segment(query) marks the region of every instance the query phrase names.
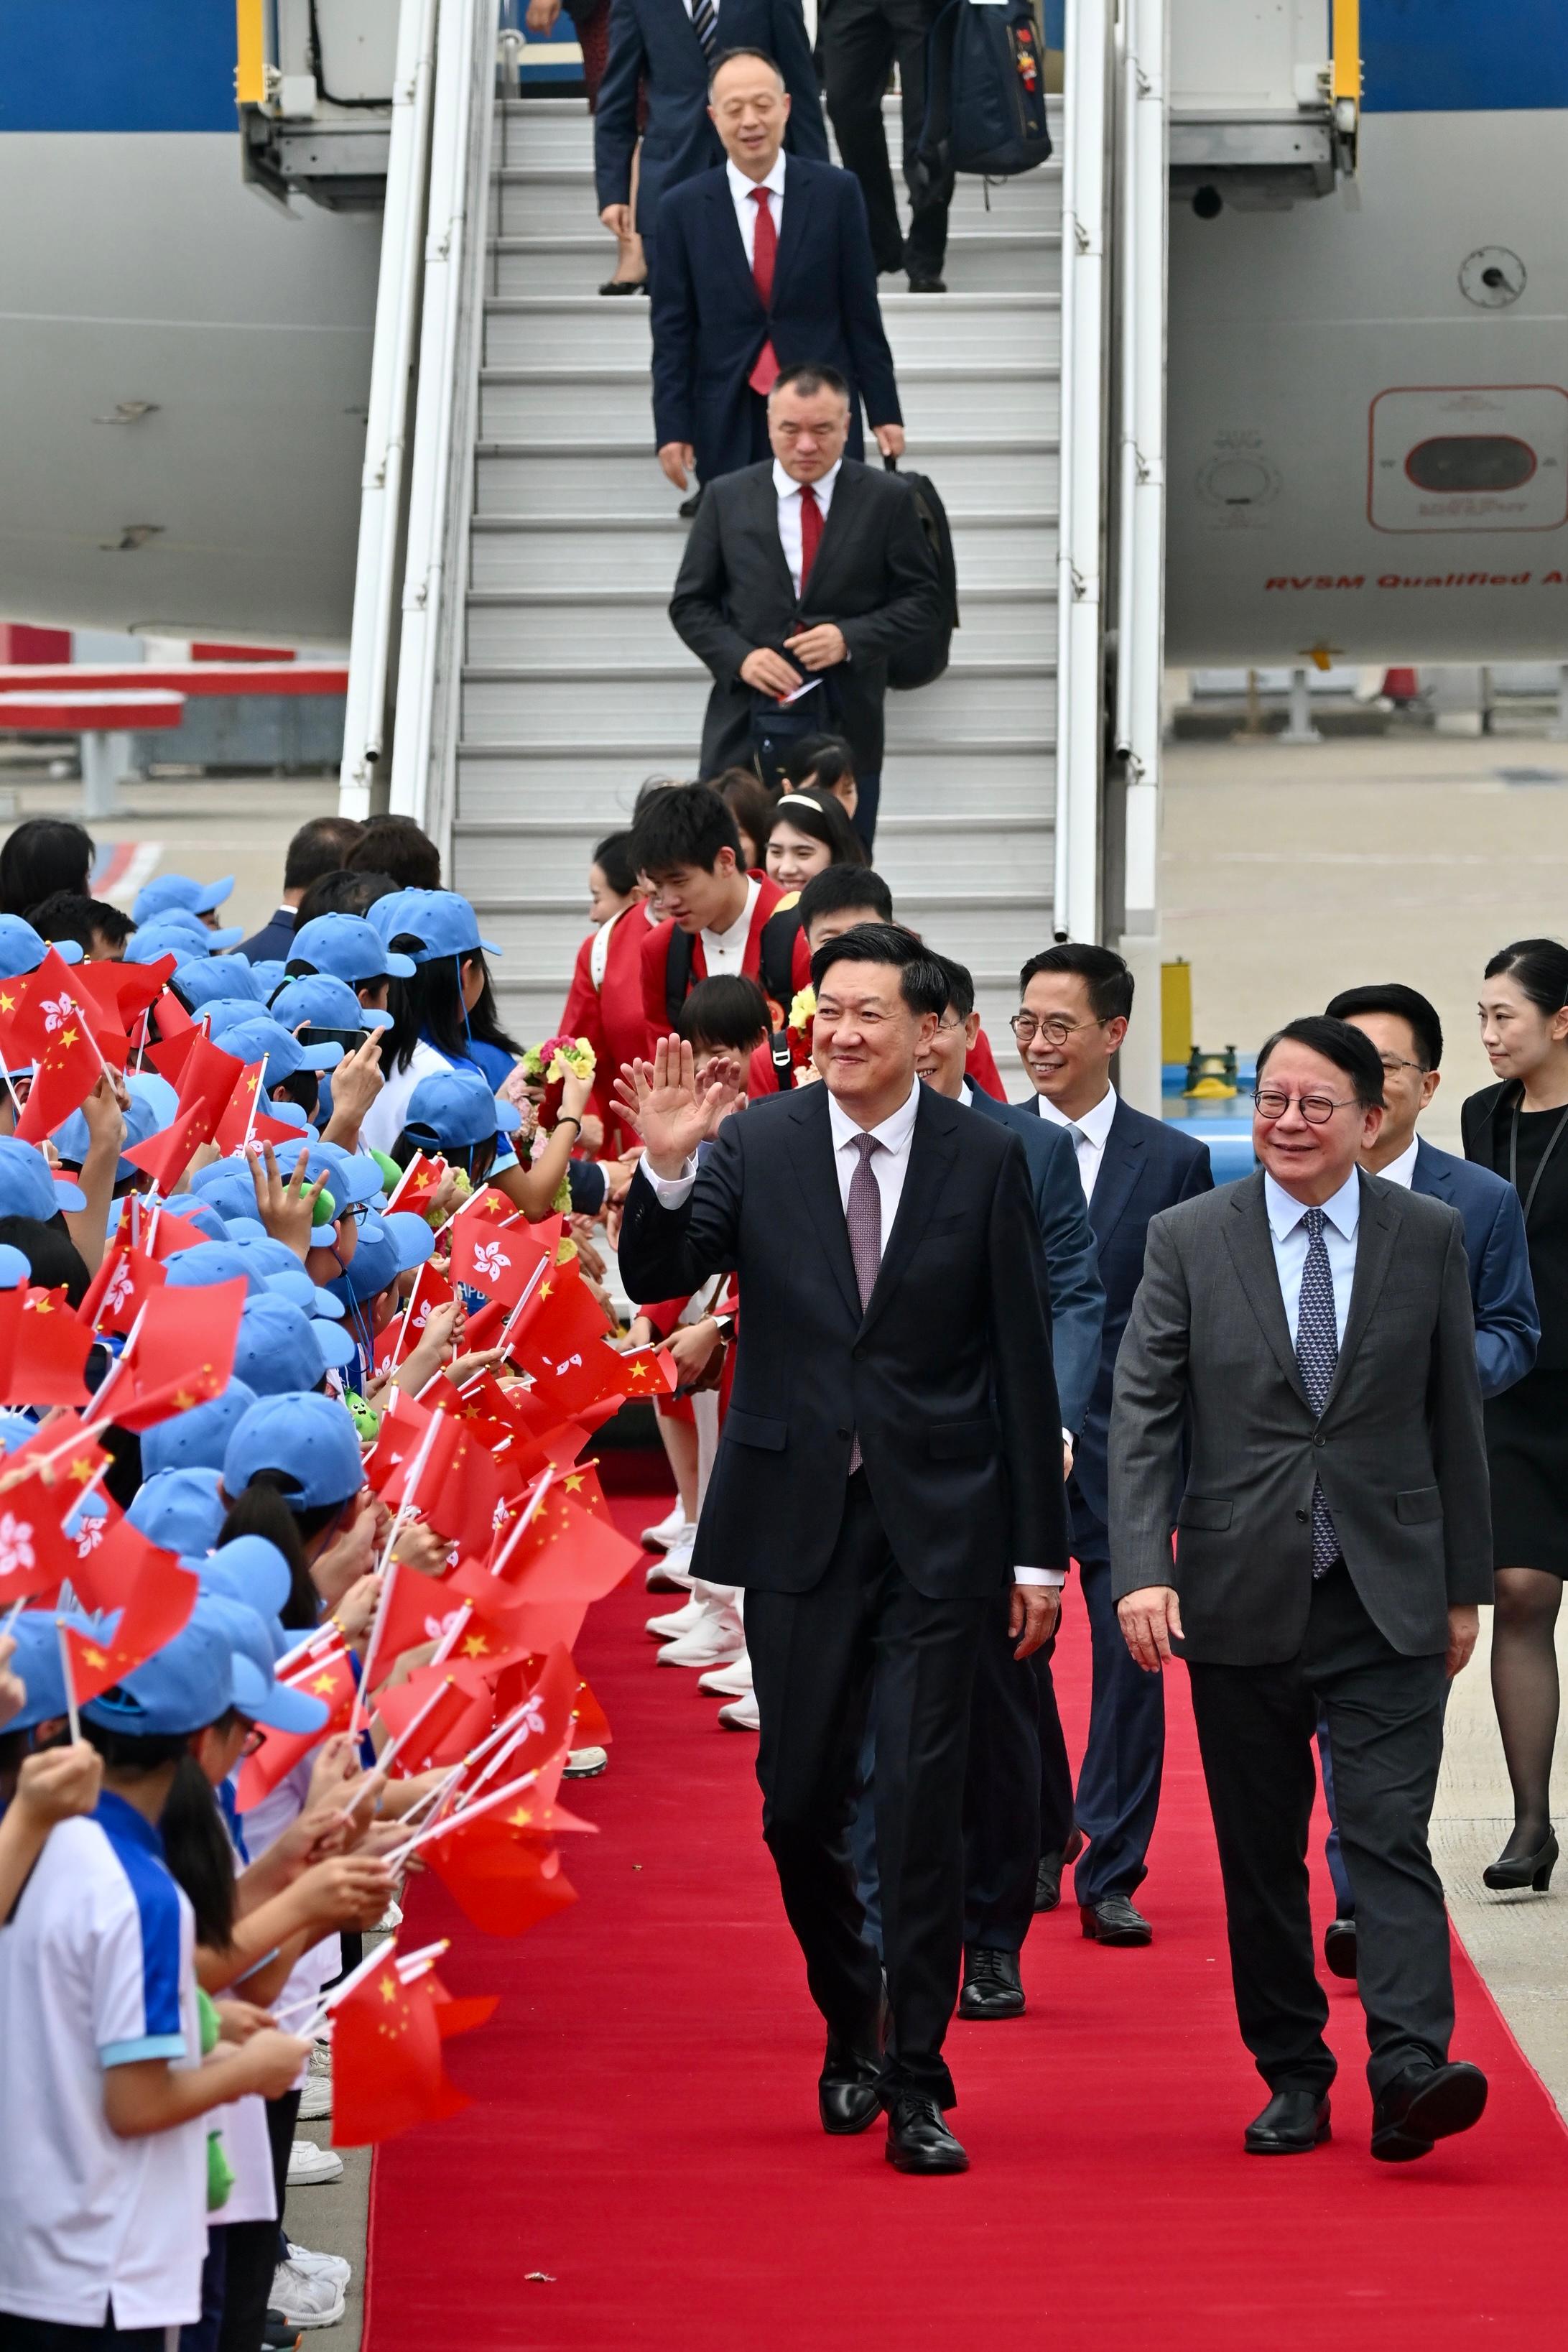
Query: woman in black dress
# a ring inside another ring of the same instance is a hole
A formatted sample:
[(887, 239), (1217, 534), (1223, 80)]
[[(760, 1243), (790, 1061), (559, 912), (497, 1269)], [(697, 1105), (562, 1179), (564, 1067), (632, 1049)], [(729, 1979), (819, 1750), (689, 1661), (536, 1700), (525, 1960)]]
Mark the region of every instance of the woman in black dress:
[(1482, 1042), (1499, 1082), (1467, 1099), (1461, 1114), (1465, 1155), (1513, 1182), (1521, 1199), (1542, 1337), (1533, 1371), (1485, 1406), (1492, 1501), (1495, 1591), (1491, 1670), (1493, 1695), (1514, 1801), (1514, 1831), (1484, 1877), (1489, 1887), (1547, 1889), (1559, 1850), (1550, 1816), (1550, 1781), (1559, 1709), (1555, 1624), (1568, 1568), (1568, 949), (1551, 940), (1528, 940), (1501, 950), (1487, 965), (1479, 1003)]

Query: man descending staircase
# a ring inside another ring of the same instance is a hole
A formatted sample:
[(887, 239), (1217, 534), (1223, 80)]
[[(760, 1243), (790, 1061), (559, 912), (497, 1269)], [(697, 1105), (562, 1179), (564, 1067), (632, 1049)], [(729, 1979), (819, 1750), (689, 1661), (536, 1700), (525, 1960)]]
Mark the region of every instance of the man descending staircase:
[[(670, 628), (666, 608), (687, 528), (653, 454), (647, 302), (596, 296), (604, 238), (593, 217), (591, 122), (580, 101), (524, 99), (498, 110), (476, 457), (452, 875), (505, 951), (497, 969), (505, 1016), (518, 1035), (549, 1034), (586, 920), (586, 872), (593, 841), (625, 820), (645, 776), (694, 776), (709, 679)], [(986, 1026), (996, 1034), (1013, 1007), (1018, 965), (1050, 937), (1051, 908), (1061, 179), (1055, 163), (998, 186), (961, 178), (952, 210), (945, 296), (881, 293), (908, 430), (908, 463), (938, 487), (954, 532), (961, 618), (946, 676), (920, 692), (891, 695), (876, 858), (903, 919), (974, 970)]]

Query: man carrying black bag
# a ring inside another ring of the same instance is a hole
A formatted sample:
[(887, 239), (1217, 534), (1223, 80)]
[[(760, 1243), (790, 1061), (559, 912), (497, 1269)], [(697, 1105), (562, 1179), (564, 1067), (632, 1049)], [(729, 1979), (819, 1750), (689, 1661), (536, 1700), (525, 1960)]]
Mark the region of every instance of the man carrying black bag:
[(905, 484), (843, 456), (849, 424), (848, 387), (834, 370), (805, 364), (781, 373), (768, 398), (770, 459), (719, 478), (706, 487), (669, 605), (673, 625), (714, 676), (701, 746), (701, 773), (712, 775), (731, 765), (775, 762), (797, 733), (836, 730), (851, 742), (860, 798), (857, 824), (869, 843), (874, 823), (883, 750), (883, 707), (890, 655), (911, 641), (938, 635), (950, 620), (935, 558)]

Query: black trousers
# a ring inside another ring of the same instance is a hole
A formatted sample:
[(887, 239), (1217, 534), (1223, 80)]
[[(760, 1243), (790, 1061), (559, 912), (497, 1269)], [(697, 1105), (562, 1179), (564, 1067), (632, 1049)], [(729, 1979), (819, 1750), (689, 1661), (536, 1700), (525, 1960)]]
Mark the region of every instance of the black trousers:
[(898, 65), (902, 94), (904, 168), (906, 180), (923, 131), (925, 110), (925, 45), (928, 29), (937, 11), (936, 0), (823, 0), (819, 17), (818, 46), (829, 111), (843, 165), (858, 176), (866, 203), (874, 259), (879, 273), (904, 268), (915, 277), (939, 276), (944, 260), (953, 184), (951, 176), (914, 209), (906, 245), (900, 226), (882, 115), (882, 102), (894, 60)]
[(267, 2103), (267, 2117), (278, 2221), (235, 2223), (225, 2226), (225, 2280), (223, 2321), (217, 2338), (218, 2352), (260, 2352), (274, 2273), (282, 2256), (284, 2239), (281, 2224), (285, 2205), (287, 2168), (302, 2095), (298, 2090)]
[(1037, 1867), (1041, 1847), (1040, 1686), (1032, 1659), (1014, 1660), (1015, 1639), (1008, 1631), (1008, 1601), (998, 1598), (979, 1645), (971, 1713), (964, 1803), (965, 1945), (1018, 1953), (1032, 1921)]
[(1428, 1855), (1427, 1831), (1441, 1756), (1446, 1667), (1442, 1656), (1404, 1657), (1376, 1630), (1342, 1565), (1314, 1584), (1306, 1637), (1301, 1654), (1282, 1665), (1237, 1666), (1188, 1662), (1192, 1700), (1222, 1868), (1234, 1989), (1241, 2033), (1269, 2088), (1326, 2091), (1336, 2063), (1322, 2037), (1329, 2010), (1315, 1972), (1305, 1855), (1316, 1780), (1312, 1744), (1320, 1705), (1325, 1709), (1333, 1744), (1343, 1851), (1356, 1900), (1359, 1991), (1366, 2015), (1369, 2081), (1375, 2095), (1413, 2063), (1444, 2063), (1454, 2022), (1448, 1930), (1441, 1885)]
[(1091, 1906), (1115, 1895), (1132, 1896), (1146, 1875), (1146, 1855), (1159, 1805), (1165, 1747), (1165, 1693), (1163, 1677), (1139, 1668), (1126, 1646), (1112, 1597), (1108, 1534), (1074, 1486), (1070, 1490), (1075, 1559), (1092, 1639), (1092, 1678), (1088, 1735), (1078, 1778), (1075, 1816), (1090, 1844), (1074, 1869), (1074, 1891), (1079, 1903)]
[(98, 2347), (114, 2347), (114, 2352), (164, 2352), (166, 2331), (162, 2327), (119, 2329), (110, 2320), (97, 2327), (86, 2327), (0, 2313), (0, 2346), (4, 2352), (98, 2352)]
[(1042, 1853), (1061, 1853), (1068, 1843), (1075, 1816), (1072, 1774), (1054, 1689), (1051, 1664), (1057, 1639), (1055, 1632), (1027, 1663), (1033, 1674), (1037, 1688), (1040, 1780), (1040, 1849)]
[(963, 1797), (972, 1682), (990, 1601), (929, 1599), (917, 1592), (890, 1549), (863, 1472), (849, 1479), (839, 1537), (821, 1580), (802, 1594), (747, 1590), (745, 1616), (761, 1727), (758, 1759), (765, 1837), (776, 1864), (787, 1916), (805, 1957), (809, 1989), (832, 2035), (862, 2050), (874, 2049), (882, 1985), (876, 1952), (865, 1937), (847, 1841), (862, 1738), (869, 1709), (875, 1729), (874, 1815), (890, 2021), (883, 2080), (883, 2102), (912, 2089), (953, 2105), (956, 2095), (941, 2052), (960, 1981), (963, 1903)]

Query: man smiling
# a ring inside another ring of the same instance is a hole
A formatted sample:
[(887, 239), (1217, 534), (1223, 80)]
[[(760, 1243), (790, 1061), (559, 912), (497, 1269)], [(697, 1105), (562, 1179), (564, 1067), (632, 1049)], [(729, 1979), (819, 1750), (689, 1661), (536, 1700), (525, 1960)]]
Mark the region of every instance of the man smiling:
[[(829, 2041), (818, 2090), (821, 2122), (832, 2134), (862, 2131), (886, 2107), (888, 2159), (904, 2172), (958, 2172), (968, 2159), (943, 2119), (956, 2096), (941, 2051), (959, 1978), (964, 1901), (962, 1810), (971, 1688), (981, 1642), (1005, 1622), (1020, 1654), (1039, 1647), (1055, 1624), (1067, 1543), (1044, 1266), (1020, 1141), (918, 1083), (915, 1069), (949, 999), (946, 977), (911, 933), (866, 923), (821, 947), (813, 960), (815, 1064), (822, 1080), (718, 1121), (723, 1089), (696, 1090), (689, 1049), (670, 1039), (624, 1074), (621, 1092), (646, 1148), (627, 1199), (619, 1259), (633, 1297), (689, 1295), (720, 1267), (735, 1269), (746, 1306), (733, 1391), (692, 1558), (698, 1577), (711, 1559), (747, 1591), (746, 1626), (759, 1712), (764, 1831)], [(884, 2056), (882, 1979), (850, 1869), (845, 1832), (863, 1727), (873, 1705), (879, 1742), (875, 1820), (888, 1991)], [(714, 1133), (699, 1172), (695, 1152)]]

